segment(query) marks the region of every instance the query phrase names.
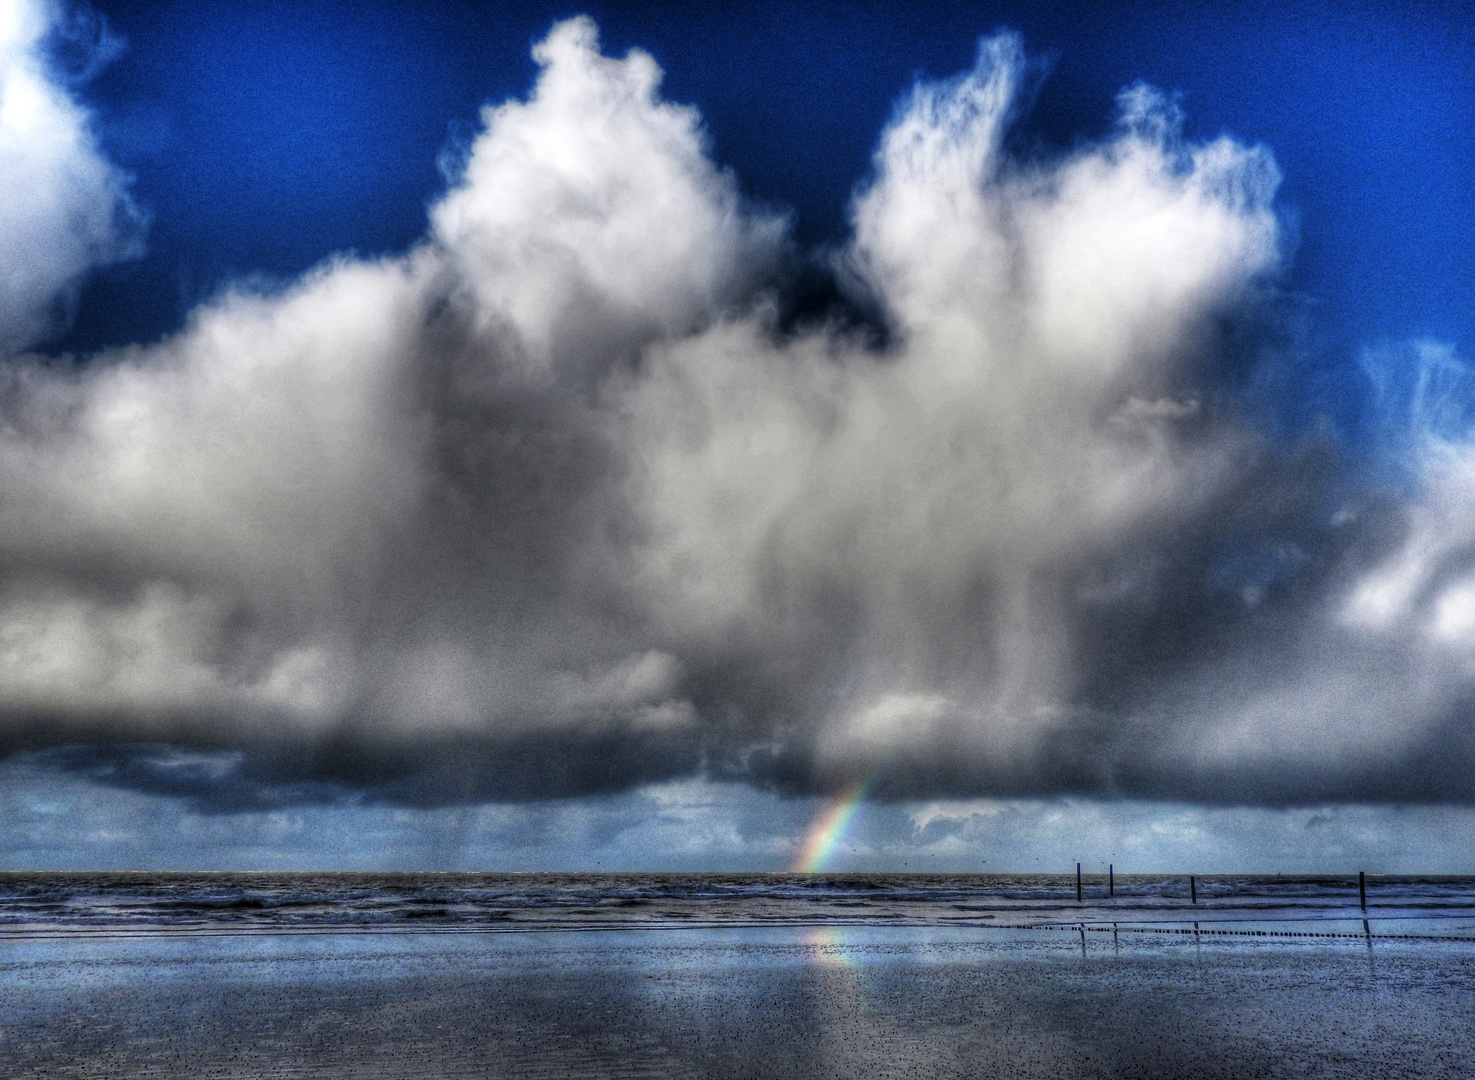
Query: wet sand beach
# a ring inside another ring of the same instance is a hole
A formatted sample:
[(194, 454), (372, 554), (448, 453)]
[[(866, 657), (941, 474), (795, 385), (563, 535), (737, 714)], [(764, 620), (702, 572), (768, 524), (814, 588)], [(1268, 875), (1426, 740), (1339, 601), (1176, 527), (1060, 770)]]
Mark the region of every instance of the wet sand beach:
[(506, 934), (309, 934), (118, 940), (76, 937), (0, 942), (0, 1052), (9, 1078), (110, 1078), (493, 1077), (1467, 1077), (1475, 1073), (1475, 944), (1464, 942), (1102, 934), (954, 927), (840, 926), (541, 932)]

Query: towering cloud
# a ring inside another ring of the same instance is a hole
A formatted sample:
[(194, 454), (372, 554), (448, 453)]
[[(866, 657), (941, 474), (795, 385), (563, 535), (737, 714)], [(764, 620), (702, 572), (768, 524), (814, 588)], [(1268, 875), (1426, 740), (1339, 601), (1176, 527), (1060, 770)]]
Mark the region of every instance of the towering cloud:
[[(427, 804), (566, 795), (703, 772), (799, 791), (872, 776), (886, 795), (1088, 792), (1267, 802), (1331, 798), (1470, 798), (1475, 749), (1461, 733), (1475, 595), (1463, 566), (1468, 453), (1454, 442), (1419, 442), (1427, 483), (1418, 506), (1362, 494), (1329, 445), (1273, 450), (1219, 387), (1226, 352), (1253, 352), (1281, 259), (1270, 153), (1226, 139), (1185, 143), (1174, 104), (1141, 85), (1122, 92), (1114, 134), (1063, 157), (1020, 161), (1003, 149), (1024, 60), (1012, 36), (986, 40), (972, 72), (912, 91), (884, 135), (835, 273), (884, 324), (876, 334), (842, 322), (795, 331), (780, 320), (782, 268), (795, 257), (781, 221), (753, 209), (705, 154), (698, 116), (658, 97), (659, 69), (645, 53), (603, 57), (588, 19), (560, 23), (534, 53), (543, 71), (529, 100), (493, 106), (425, 240), (401, 258), (332, 261), (282, 292), (229, 291), (161, 345), (108, 352), (65, 371), (18, 355), (5, 363), (0, 463), (0, 737), (8, 748), (61, 748), (75, 767), (224, 803), (309, 796), (320, 781)], [(168, 768), (162, 745), (237, 752), (187, 776)], [(38, 301), (3, 314), (7, 342), (33, 339)], [(116, 214), (116, 180), (99, 162), (92, 206)], [(48, 299), (103, 247), (43, 279)]]

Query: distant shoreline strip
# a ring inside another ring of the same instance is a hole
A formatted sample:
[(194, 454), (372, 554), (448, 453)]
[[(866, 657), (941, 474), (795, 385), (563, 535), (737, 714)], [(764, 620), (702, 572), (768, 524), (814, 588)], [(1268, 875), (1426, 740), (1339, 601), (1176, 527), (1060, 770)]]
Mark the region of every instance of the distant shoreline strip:
[(1475, 935), (1462, 935), (1372, 932), (1294, 931), (1147, 926), (1122, 926), (1076, 923), (1004, 924), (977, 922), (865, 922), (828, 919), (779, 919), (759, 921), (674, 921), (669, 923), (609, 924), (487, 925), (447, 927), (401, 926), (225, 927), (76, 928), (51, 930), (0, 931), (0, 941), (126, 940), (130, 939), (307, 936), (358, 936), (550, 933), (681, 930), (790, 928), (913, 929), (952, 929), (1109, 934), (1144, 934), (1247, 938), (1473, 942)]

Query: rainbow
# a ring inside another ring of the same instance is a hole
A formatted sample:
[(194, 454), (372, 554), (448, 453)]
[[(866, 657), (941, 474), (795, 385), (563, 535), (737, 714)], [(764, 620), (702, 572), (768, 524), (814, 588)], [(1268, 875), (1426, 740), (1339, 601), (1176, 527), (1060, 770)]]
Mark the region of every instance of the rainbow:
[(874, 772), (853, 784), (829, 801), (810, 825), (790, 866), (790, 873), (813, 873), (822, 871), (826, 863), (839, 847), (879, 774)]

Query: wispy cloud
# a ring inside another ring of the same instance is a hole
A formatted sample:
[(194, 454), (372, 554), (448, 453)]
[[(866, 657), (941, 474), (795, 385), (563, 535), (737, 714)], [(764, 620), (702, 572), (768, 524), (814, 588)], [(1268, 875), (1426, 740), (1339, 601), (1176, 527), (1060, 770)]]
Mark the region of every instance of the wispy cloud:
[[(50, 0), (3, 0), (0, 4), (0, 283), (0, 355), (35, 344), (60, 325), (85, 272), (99, 265), (136, 255), (140, 251), (141, 214), (128, 198), (126, 177), (104, 158), (92, 134), (87, 111), (74, 99), (49, 58), (48, 46), (57, 33), (76, 28)], [(108, 55), (113, 41), (105, 33), (91, 42), (76, 40), (86, 58)]]

